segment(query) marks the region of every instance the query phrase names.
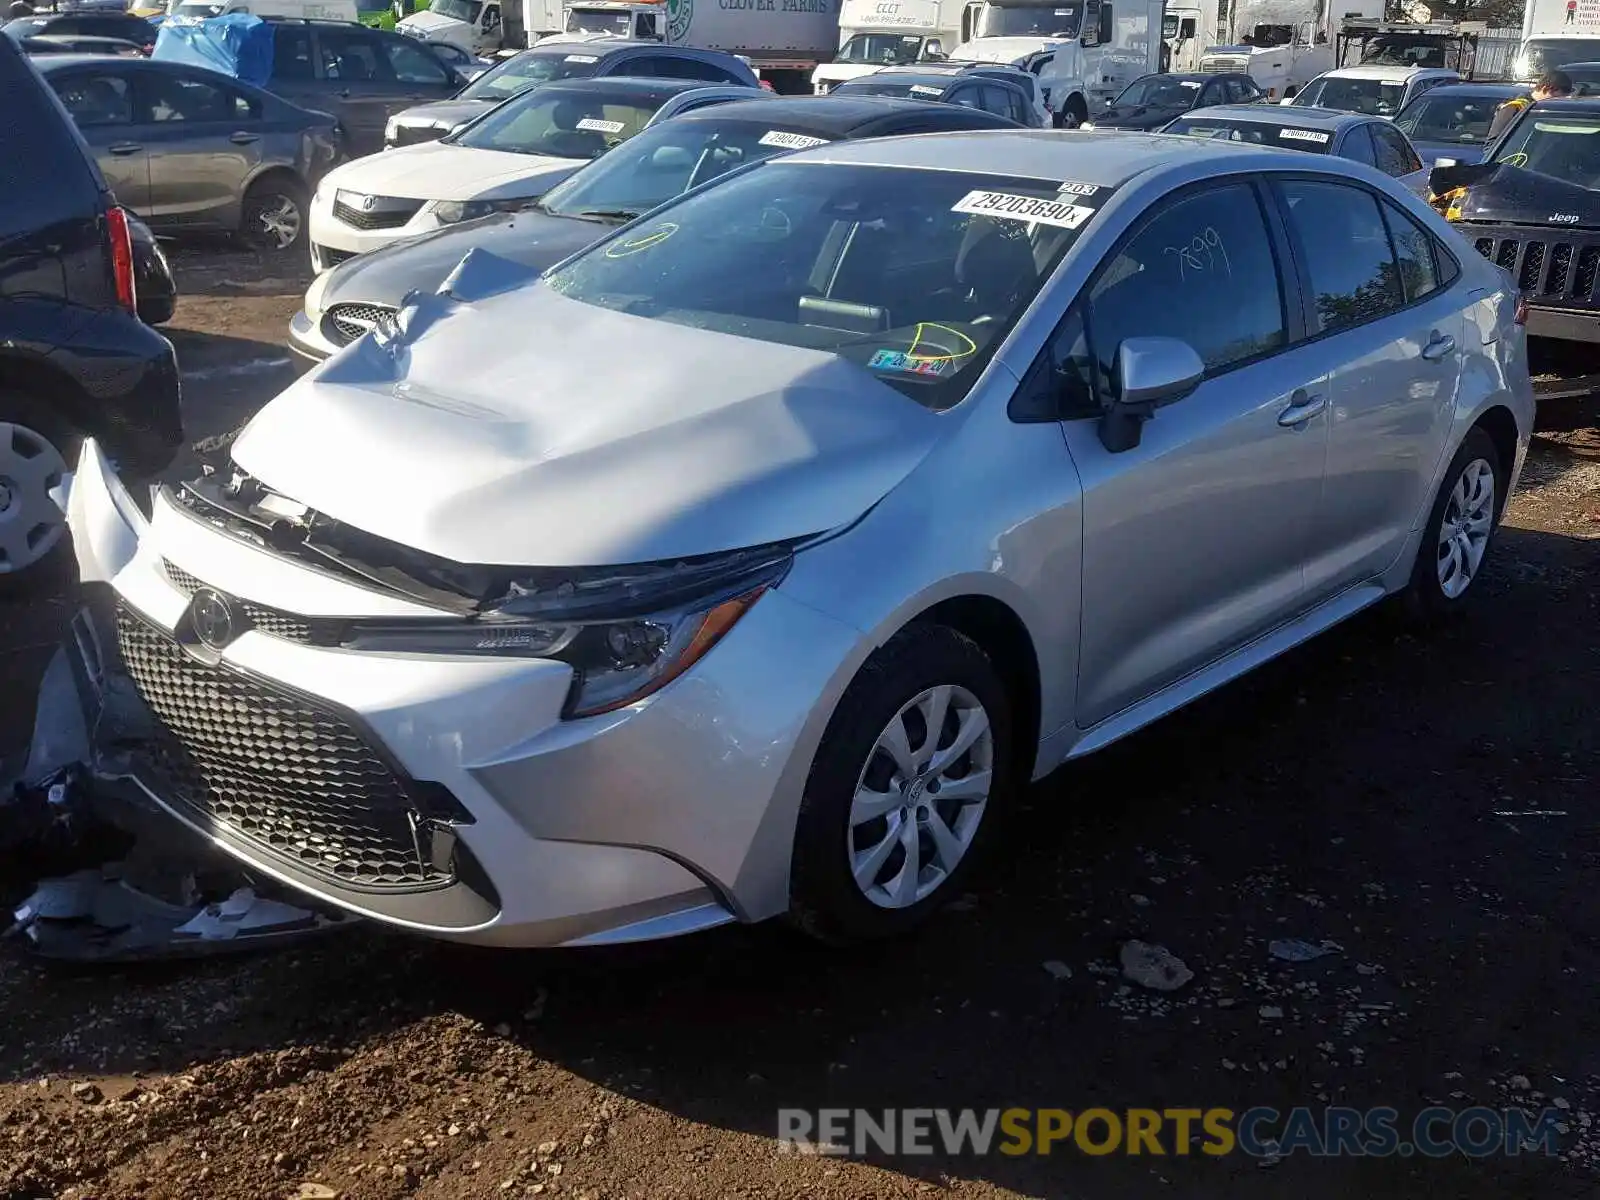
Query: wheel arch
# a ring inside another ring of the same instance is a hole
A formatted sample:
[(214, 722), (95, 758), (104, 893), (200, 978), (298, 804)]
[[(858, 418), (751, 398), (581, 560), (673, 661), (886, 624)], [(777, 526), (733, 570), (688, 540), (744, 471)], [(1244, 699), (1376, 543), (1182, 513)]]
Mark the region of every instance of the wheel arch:
[[(1501, 459), (1501, 466), (1508, 481), (1511, 477), (1516, 464), (1519, 433), (1514, 414), (1504, 405), (1496, 404), (1487, 409), (1477, 417), (1471, 428), (1481, 428), (1488, 435)], [(1509, 495), (1502, 495), (1498, 500), (1499, 509), (1502, 513), (1509, 500)]]
[(37, 403), (56, 410), (72, 429), (83, 434), (92, 433), (89, 401), (71, 375), (38, 356), (0, 349), (0, 392), (10, 391), (20, 393)]
[(240, 194), (240, 205), (242, 210), (245, 197), (254, 189), (265, 183), (286, 183), (291, 184), (301, 191), (309, 195), (311, 189), (304, 178), (292, 167), (281, 163), (265, 165), (248, 179)]

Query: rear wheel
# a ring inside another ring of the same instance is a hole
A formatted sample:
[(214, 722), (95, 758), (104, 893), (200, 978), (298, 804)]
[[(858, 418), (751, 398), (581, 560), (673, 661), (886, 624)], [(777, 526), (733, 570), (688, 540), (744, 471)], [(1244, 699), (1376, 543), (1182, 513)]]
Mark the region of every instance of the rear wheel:
[(1087, 107), (1082, 97), (1075, 95), (1069, 97), (1056, 119), (1058, 127), (1066, 129), (1075, 129), (1082, 125), (1087, 119)]
[(976, 643), (948, 627), (916, 624), (903, 631), (870, 658), (846, 692), (825, 733), (808, 778), (797, 825), (791, 872), (791, 920), (823, 941), (846, 942), (883, 937), (911, 929), (958, 892), (994, 832), (1012, 785), (1012, 725), (1010, 700), (990, 660)]
[(306, 243), (307, 201), (305, 189), (296, 181), (286, 177), (272, 176), (252, 184), (243, 201), (240, 237), (248, 246), (258, 251), (278, 255), (288, 255), (302, 250)]
[(1481, 572), (1505, 499), (1506, 469), (1490, 436), (1476, 427), (1469, 432), (1446, 472), (1424, 529), (1411, 579), (1402, 597), (1407, 611), (1413, 618), (1429, 621), (1454, 615), (1463, 607)]
[(43, 405), (20, 393), (0, 391), (0, 594), (13, 594), (58, 581), (69, 558), (65, 516), (49, 493), (61, 483), (81, 439), (69, 425)]

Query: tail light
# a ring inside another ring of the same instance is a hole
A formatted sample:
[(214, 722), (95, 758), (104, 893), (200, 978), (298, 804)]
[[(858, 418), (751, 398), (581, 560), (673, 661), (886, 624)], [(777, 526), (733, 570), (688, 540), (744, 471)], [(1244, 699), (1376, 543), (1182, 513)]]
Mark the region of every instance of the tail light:
[(1522, 294), (1517, 294), (1514, 310), (1514, 323), (1519, 326), (1525, 326), (1528, 318), (1528, 305), (1526, 299)]
[(113, 206), (107, 210), (106, 216), (114, 281), (118, 303), (132, 314), (137, 310), (134, 260), (131, 233), (126, 212), (119, 207)]

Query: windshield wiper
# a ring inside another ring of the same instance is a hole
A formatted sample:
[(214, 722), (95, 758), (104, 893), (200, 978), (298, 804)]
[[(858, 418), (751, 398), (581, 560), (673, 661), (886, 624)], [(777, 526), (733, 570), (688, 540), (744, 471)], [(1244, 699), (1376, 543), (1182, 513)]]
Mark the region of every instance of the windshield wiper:
[(593, 209), (591, 210), (582, 210), (571, 215), (586, 219), (599, 220), (612, 220), (622, 222), (630, 221), (640, 216), (639, 212), (625, 209)]

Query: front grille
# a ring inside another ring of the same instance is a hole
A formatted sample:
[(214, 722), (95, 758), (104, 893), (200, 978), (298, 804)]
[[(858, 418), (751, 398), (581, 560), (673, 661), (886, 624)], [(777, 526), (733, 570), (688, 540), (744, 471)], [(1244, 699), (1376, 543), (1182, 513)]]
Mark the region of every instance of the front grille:
[(1509, 227), (1487, 230), (1467, 224), (1462, 226), (1479, 254), (1509, 272), (1528, 302), (1563, 308), (1600, 306), (1600, 296), (1596, 295), (1600, 272), (1600, 231), (1571, 231), (1559, 237)]
[(360, 338), (384, 318), (393, 314), (396, 310), (388, 306), (347, 303), (330, 306), (324, 319), (324, 333), (338, 345), (344, 346)]
[[(234, 597), (233, 601), (243, 612), (250, 628), (269, 635), (301, 643), (327, 646), (338, 645), (348, 622), (325, 618), (307, 618)], [(207, 584), (167, 560), (163, 560), (163, 571), (179, 590), (190, 595)]]
[(336, 266), (354, 257), (356, 253), (318, 244), (315, 246), (316, 255), (325, 268)]
[(1204, 58), (1199, 66), (1202, 73), (1226, 73), (1247, 72), (1250, 62), (1250, 57), (1245, 55)]
[(358, 197), (340, 190), (335, 196), (333, 214), (336, 219), (353, 228), (365, 231), (398, 228), (405, 225), (421, 208), (425, 201), (394, 197), (374, 196)]
[(119, 602), (116, 625), (126, 670), (162, 728), (143, 753), (141, 776), (163, 798), (316, 875), (341, 884), (376, 890), (415, 890), (453, 883), (454, 866), (429, 853), (432, 826), (412, 795), (422, 785), (409, 785), (370, 747), (361, 734), (337, 713), (226, 667), (201, 664), (167, 635), (146, 624)]

